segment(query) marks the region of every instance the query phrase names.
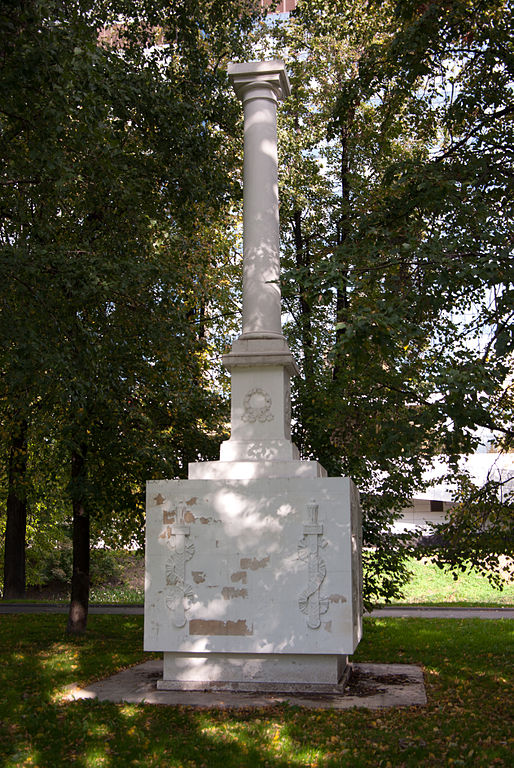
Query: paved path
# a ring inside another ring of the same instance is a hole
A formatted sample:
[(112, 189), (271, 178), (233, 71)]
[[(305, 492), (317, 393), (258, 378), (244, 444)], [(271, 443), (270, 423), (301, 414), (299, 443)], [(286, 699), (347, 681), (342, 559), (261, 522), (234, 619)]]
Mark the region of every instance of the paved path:
[[(70, 606), (66, 603), (32, 603), (28, 602), (18, 603), (3, 603), (0, 600), (0, 614), (17, 613), (50, 613), (67, 614)], [(89, 614), (111, 614), (134, 615), (144, 615), (144, 605), (126, 604), (89, 604)]]
[(381, 616), (392, 617), (447, 618), (459, 618), (503, 619), (502, 618), (514, 619), (514, 607), (482, 608), (472, 608), (456, 606), (433, 607), (431, 606), (390, 606), (373, 610), (370, 616), (377, 617)]
[[(450, 606), (444, 607), (418, 606), (390, 606), (374, 610), (369, 614), (373, 617), (392, 617), (451, 618), (514, 619), (514, 607), (480, 608), (454, 607)], [(0, 602), (0, 613), (68, 613), (68, 604), (48, 603), (4, 603)], [(127, 604), (106, 605), (93, 604), (89, 605), (89, 614), (104, 614), (143, 615), (144, 611), (143, 605)]]

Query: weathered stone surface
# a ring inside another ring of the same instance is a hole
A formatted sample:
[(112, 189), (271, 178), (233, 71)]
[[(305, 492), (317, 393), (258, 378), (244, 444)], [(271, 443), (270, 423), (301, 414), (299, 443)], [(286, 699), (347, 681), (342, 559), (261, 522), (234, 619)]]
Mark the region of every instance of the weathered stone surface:
[[(247, 481), (222, 480), (152, 481), (148, 483), (147, 532), (147, 569), (145, 603), (145, 649), (150, 651), (201, 652), (348, 654), (353, 652), (361, 635), (360, 568), (360, 512), (356, 491), (348, 478), (276, 478)], [(169, 517), (179, 520), (189, 512), (195, 519), (186, 526), (164, 524), (163, 513), (167, 511)], [(220, 622), (244, 623), (249, 631), (231, 632), (208, 628), (222, 627)], [(173, 616), (177, 611), (186, 620), (178, 626)], [(160, 494), (167, 501), (157, 506), (154, 500)], [(184, 499), (192, 499), (196, 502), (186, 508)], [(311, 520), (313, 505), (316, 509), (316, 523)], [(197, 637), (203, 635), (200, 647)]]

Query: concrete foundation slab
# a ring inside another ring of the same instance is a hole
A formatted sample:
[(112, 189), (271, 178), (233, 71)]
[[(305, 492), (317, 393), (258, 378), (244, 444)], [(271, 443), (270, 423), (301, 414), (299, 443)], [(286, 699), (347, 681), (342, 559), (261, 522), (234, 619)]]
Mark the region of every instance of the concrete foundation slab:
[(328, 693), (318, 693), (278, 692), (272, 693), (221, 691), (176, 691), (158, 690), (157, 681), (162, 679), (162, 660), (150, 660), (81, 689), (73, 688), (67, 690), (65, 700), (97, 699), (103, 701), (222, 709), (273, 706), (282, 703), (314, 709), (345, 709), (356, 708), (378, 709), (402, 706), (425, 706), (427, 702), (422, 669), (416, 665), (396, 664), (350, 664), (351, 675), (343, 691)]

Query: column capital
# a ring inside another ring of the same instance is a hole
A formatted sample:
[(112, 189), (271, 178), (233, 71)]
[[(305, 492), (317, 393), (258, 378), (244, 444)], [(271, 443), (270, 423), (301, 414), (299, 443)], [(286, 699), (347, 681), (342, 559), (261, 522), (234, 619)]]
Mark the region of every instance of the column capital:
[(271, 90), (276, 100), (284, 99), (291, 94), (290, 85), (283, 60), (258, 61), (241, 63), (228, 63), (228, 74), (237, 95), (242, 101), (256, 88), (265, 88)]

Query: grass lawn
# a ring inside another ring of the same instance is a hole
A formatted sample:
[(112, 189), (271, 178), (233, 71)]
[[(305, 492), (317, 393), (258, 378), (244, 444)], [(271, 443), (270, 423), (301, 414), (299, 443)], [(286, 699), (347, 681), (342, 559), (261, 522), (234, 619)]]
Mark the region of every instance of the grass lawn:
[(279, 768), (307, 766), (341, 767), (380, 766), (399, 768), (410, 766), (460, 766), (487, 767), (512, 765), (512, 671), (514, 622), (507, 620), (366, 619), (365, 636), (354, 659), (358, 661), (419, 663), (423, 665), (429, 702), (427, 708), (402, 708), (380, 711), (315, 711), (286, 706), (255, 710), (219, 711), (145, 705), (118, 705), (91, 701), (63, 702), (66, 685), (86, 683), (142, 660), (142, 617), (90, 616), (88, 636), (71, 640), (64, 635), (65, 617), (57, 615), (4, 615), (0, 617), (0, 765), (10, 768), (22, 766), (56, 767), (131, 766), (183, 768)]
[(411, 560), (409, 567), (412, 573), (412, 578), (405, 588), (405, 593), (401, 604), (458, 604), (489, 605), (514, 605), (514, 581), (506, 582), (502, 591), (493, 588), (487, 579), (475, 573), (461, 574), (457, 580), (440, 569), (433, 563), (428, 560), (419, 561)]

